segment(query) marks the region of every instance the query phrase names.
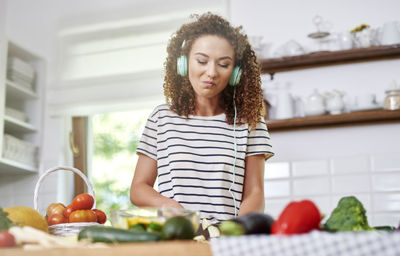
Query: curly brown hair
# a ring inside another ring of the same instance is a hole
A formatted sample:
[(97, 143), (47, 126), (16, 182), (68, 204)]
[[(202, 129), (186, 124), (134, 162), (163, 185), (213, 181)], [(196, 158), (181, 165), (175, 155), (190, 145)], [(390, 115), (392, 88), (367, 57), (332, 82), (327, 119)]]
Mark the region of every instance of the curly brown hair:
[(243, 72), (241, 76), (239, 84), (234, 87), (229, 85), (222, 91), (220, 105), (225, 112), (228, 124), (234, 124), (234, 114), (233, 94), (236, 86), (235, 102), (237, 110), (237, 124), (248, 123), (251, 127), (255, 127), (256, 123), (260, 122), (263, 111), (262, 103), (263, 99), (261, 87), (260, 68), (257, 58), (248, 41), (247, 36), (241, 32), (242, 27), (235, 28), (226, 20), (220, 16), (210, 13), (206, 13), (200, 16), (198, 15), (192, 15), (196, 20), (190, 23), (184, 24), (172, 37), (169, 42), (167, 49), (168, 55), (164, 64), (166, 70), (163, 87), (166, 100), (170, 105), (170, 109), (179, 115), (187, 117), (195, 113), (195, 94), (188, 77), (182, 77), (177, 74), (177, 58), (182, 55), (188, 56), (193, 42), (202, 35), (216, 35), (226, 39), (233, 46), (235, 54), (235, 66), (239, 66)]

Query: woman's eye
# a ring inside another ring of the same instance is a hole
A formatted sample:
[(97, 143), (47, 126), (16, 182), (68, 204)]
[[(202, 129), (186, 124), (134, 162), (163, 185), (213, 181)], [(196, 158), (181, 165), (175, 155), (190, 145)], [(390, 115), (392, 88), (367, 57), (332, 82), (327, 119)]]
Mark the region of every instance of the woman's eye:
[(198, 63), (202, 65), (204, 65), (208, 62), (207, 61), (197, 60)]
[(228, 68), (229, 66), (229, 64), (220, 64), (218, 65), (224, 68)]

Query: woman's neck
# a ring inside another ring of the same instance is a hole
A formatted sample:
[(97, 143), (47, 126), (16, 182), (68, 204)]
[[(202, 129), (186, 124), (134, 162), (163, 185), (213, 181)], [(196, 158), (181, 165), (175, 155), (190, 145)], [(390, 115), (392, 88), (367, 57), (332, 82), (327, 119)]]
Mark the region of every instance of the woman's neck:
[(221, 108), (218, 100), (214, 100), (206, 99), (201, 100), (197, 99), (196, 102), (196, 104), (195, 115), (200, 116), (215, 116), (220, 114), (224, 112), (222, 108)]

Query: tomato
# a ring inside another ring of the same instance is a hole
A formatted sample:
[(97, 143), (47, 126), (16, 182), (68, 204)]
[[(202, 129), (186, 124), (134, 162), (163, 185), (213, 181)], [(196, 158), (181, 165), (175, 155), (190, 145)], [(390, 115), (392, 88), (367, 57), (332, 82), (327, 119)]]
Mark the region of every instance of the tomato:
[(63, 215), (63, 212), (65, 208), (66, 208), (64, 204), (60, 203), (51, 203), (47, 208), (46, 212), (46, 216), (50, 216), (54, 214), (58, 214)]
[(15, 246), (15, 240), (14, 236), (7, 231), (8, 230), (2, 230), (4, 231), (0, 231), (0, 248), (9, 247), (11, 247)]
[(107, 219), (106, 215), (103, 211), (96, 209), (91, 210), (96, 214), (97, 218), (97, 222), (101, 224), (104, 224), (105, 223)]
[(64, 215), (59, 214), (55, 213), (57, 214), (53, 214), (49, 216), (47, 220), (48, 224), (48, 225), (52, 225), (64, 223), (68, 223), (68, 218), (64, 217)]
[(73, 200), (71, 204), (73, 209), (76, 210), (88, 210), (92, 208), (94, 203), (94, 198), (90, 195), (86, 193), (84, 193), (76, 196)]
[(70, 204), (69, 206), (64, 209), (63, 214), (66, 218), (69, 218), (70, 215), (74, 210)]
[(71, 213), (69, 217), (69, 221), (70, 223), (75, 222), (97, 222), (97, 218), (96, 213), (95, 213), (91, 210), (76, 210)]

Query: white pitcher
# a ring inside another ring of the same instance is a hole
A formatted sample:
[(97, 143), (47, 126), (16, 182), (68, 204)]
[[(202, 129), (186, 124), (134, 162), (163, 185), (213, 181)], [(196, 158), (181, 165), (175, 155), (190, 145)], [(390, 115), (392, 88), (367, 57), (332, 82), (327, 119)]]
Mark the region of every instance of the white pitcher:
[(400, 44), (400, 22), (398, 21), (392, 21), (388, 22), (385, 22), (382, 28), (381, 35), (381, 39), (380, 41), (382, 45)]
[(277, 93), (276, 116), (276, 119), (282, 119), (293, 118), (294, 116), (294, 100), (292, 96), (288, 91), (282, 90)]
[(287, 82), (283, 85), (279, 84), (281, 83), (276, 82), (275, 85), (276, 85), (274, 93), (270, 95), (269, 99), (269, 103), (271, 104), (273, 111), (273, 118), (276, 119), (284, 119), (293, 118), (294, 116), (294, 100), (291, 93), (289, 89), (291, 84)]

